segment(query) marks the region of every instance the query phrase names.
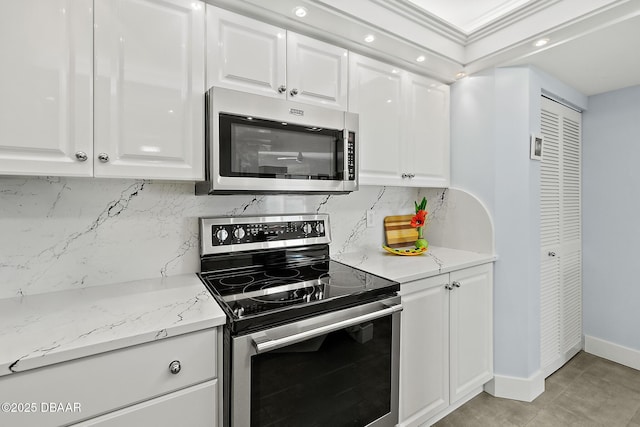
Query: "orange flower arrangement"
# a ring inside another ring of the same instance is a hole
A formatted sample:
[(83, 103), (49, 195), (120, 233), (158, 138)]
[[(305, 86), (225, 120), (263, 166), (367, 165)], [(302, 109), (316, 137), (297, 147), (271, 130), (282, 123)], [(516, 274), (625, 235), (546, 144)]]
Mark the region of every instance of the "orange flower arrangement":
[(417, 229), (418, 234), (418, 238), (415, 243), (416, 248), (428, 247), (428, 243), (423, 237), (423, 228), (426, 221), (426, 217), (428, 213), (426, 210), (427, 201), (424, 196), (420, 204), (414, 201), (416, 214), (412, 217), (411, 222), (411, 226)]

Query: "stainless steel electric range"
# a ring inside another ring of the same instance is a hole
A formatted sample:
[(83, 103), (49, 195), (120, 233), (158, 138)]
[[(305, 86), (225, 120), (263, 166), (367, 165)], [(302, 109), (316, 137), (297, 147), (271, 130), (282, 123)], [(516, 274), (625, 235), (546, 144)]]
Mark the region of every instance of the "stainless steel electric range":
[(328, 214), (201, 218), (201, 279), (226, 313), (223, 355), (224, 425), (233, 427), (280, 426), (294, 427), (393, 426), (398, 422), (398, 369), (400, 310), (399, 283), (372, 274), (332, 260), (329, 256), (330, 230)]

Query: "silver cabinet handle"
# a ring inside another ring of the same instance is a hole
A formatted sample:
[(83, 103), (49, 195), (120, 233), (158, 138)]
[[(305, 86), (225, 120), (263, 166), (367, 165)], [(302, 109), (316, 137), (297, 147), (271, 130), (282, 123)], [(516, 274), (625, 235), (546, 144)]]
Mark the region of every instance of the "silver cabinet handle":
[(413, 173), (408, 174), (409, 176), (409, 178), (414, 178), (415, 176), (415, 174)]
[(445, 289), (448, 290), (452, 290), (453, 288), (447, 284), (445, 284)]
[(409, 174), (405, 173), (402, 173), (401, 177), (404, 179), (404, 178), (408, 178), (410, 177)]
[(452, 286), (456, 288), (460, 288), (461, 286), (460, 282), (457, 281), (453, 281), (452, 284)]
[(86, 153), (82, 151), (79, 151), (75, 153), (75, 156), (78, 161), (83, 162), (87, 160), (88, 158), (87, 154)]
[(296, 96), (299, 92), (297, 91), (299, 90), (295, 88), (291, 90), (290, 93), (291, 96)]
[(548, 251), (548, 256), (553, 257), (557, 256), (556, 255), (556, 253), (552, 251), (550, 251), (549, 253)]
[(278, 93), (284, 93), (286, 90), (287, 89), (285, 85), (282, 85), (278, 87)]
[(181, 365), (180, 361), (176, 360), (173, 360), (169, 365), (169, 369), (172, 374), (178, 374), (181, 370)]
[(98, 156), (99, 161), (103, 163), (105, 163), (109, 161), (109, 155), (105, 153), (100, 153)]
[(402, 310), (402, 305), (398, 304), (377, 311), (341, 321), (306, 331), (287, 336), (282, 338), (266, 339), (263, 341), (253, 337), (252, 341), (257, 353), (262, 353), (277, 349), (338, 330), (389, 315)]

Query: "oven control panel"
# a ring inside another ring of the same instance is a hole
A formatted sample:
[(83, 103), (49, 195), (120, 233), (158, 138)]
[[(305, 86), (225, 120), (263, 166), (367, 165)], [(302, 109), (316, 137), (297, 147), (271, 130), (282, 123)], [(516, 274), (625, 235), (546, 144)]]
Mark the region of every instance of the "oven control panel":
[(325, 226), (323, 221), (289, 221), (280, 223), (256, 223), (225, 225), (212, 225), (212, 244), (217, 245), (243, 244), (247, 243), (299, 239), (311, 237), (321, 237), (325, 236)]
[(233, 245), (235, 250), (245, 250), (268, 247), (282, 247), (307, 244), (330, 243), (328, 220), (328, 215), (318, 214), (316, 215), (304, 215), (268, 217), (241, 217), (224, 220), (224, 218), (201, 218), (201, 239), (203, 244), (202, 253), (209, 253), (220, 252), (214, 248), (224, 247)]

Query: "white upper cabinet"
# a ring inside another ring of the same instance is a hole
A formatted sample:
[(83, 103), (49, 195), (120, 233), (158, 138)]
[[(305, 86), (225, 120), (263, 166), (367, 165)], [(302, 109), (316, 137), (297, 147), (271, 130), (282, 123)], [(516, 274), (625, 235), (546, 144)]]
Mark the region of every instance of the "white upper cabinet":
[(203, 179), (204, 124), (205, 3), (189, 0), (95, 0), (95, 158), (95, 176), (188, 180)]
[(316, 40), (249, 18), (215, 7), (207, 5), (207, 88), (217, 86), (279, 98), (346, 110), (347, 100), (348, 50)]
[(92, 0), (23, 0), (19, 1), (5, 1), (0, 4), (0, 51), (3, 57), (0, 72), (0, 174), (23, 175), (53, 175), (90, 176), (92, 172), (91, 158), (92, 154), (92, 47), (93, 43)]
[(448, 187), (450, 182), (449, 153), (449, 87), (436, 81), (404, 71), (390, 65), (351, 53), (350, 58), (349, 91), (349, 110), (360, 114), (360, 183), (364, 185), (383, 185), (433, 187)]
[(345, 110), (347, 109), (348, 79), (348, 50), (288, 31), (287, 38), (287, 93), (289, 98), (297, 101)]
[(275, 97), (283, 97), (286, 90), (286, 30), (221, 9), (207, 5), (207, 89), (213, 86), (223, 87)]
[(359, 176), (361, 184), (403, 185), (398, 175), (400, 173), (403, 154), (400, 147), (405, 131), (403, 127), (403, 93), (402, 76), (404, 72), (390, 65), (352, 53), (350, 57), (349, 76), (349, 111), (359, 113), (359, 135), (360, 167)]
[(450, 182), (450, 143), (449, 126), (450, 106), (449, 86), (427, 78), (408, 73), (405, 75), (407, 88), (406, 137), (406, 154), (404, 158), (404, 172), (410, 174), (409, 180), (411, 186), (430, 187), (448, 187)]

